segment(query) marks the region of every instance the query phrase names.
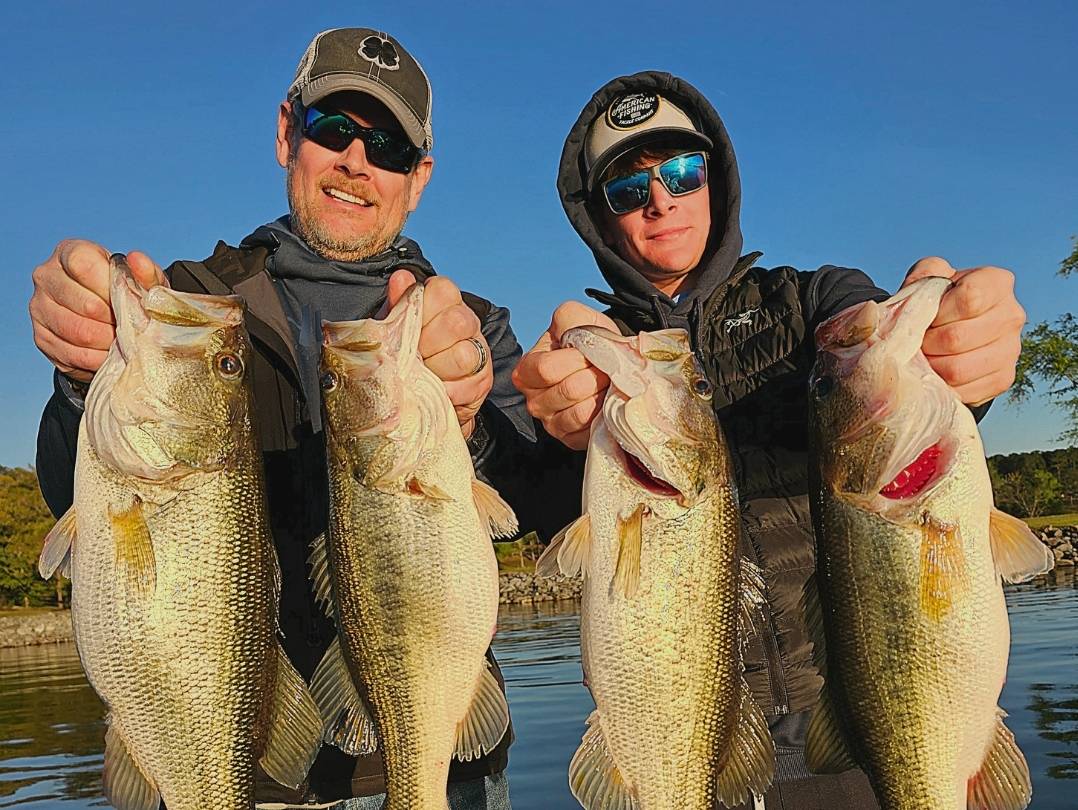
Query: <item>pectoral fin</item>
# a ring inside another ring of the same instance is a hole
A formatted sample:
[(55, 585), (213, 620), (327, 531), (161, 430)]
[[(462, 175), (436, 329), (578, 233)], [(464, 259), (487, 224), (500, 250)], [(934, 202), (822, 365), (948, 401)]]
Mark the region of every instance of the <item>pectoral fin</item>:
[(323, 739), (351, 755), (366, 755), (377, 749), (378, 745), (375, 727), (367, 709), (356, 689), (341, 650), (339, 639), (335, 639), (316, 669), (311, 682), (311, 693), (320, 713), (323, 723)]
[(126, 743), (111, 714), (106, 719), (105, 750), (103, 776), (103, 788), (105, 796), (111, 805), (119, 810), (157, 810), (161, 800), (160, 794), (157, 788), (131, 757)]
[(807, 767), (811, 772), (819, 774), (832, 773), (840, 773), (855, 767), (846, 738), (842, 731), (828, 687), (824, 685), (815, 707), (806, 733), (805, 754)]
[(509, 724), (509, 712), (505, 696), (501, 689), (488, 664), (480, 676), (477, 687), (467, 714), (457, 725), (454, 756), (459, 760), (467, 762), (485, 755), (494, 749), (503, 737)]
[(743, 638), (763, 620), (762, 610), (767, 605), (766, 582), (761, 568), (742, 556), (740, 562), (740, 599), (739, 630)]
[(617, 517), (617, 532), (619, 543), (619, 550), (612, 584), (615, 591), (628, 599), (636, 595), (640, 579), (640, 562), (642, 546), (643, 519), (646, 506), (640, 503), (627, 518)]
[(597, 709), (587, 718), (587, 729), (569, 765), (569, 782), (572, 793), (586, 810), (613, 808), (620, 810), (638, 810), (639, 806), (637, 799), (630, 787), (626, 784), (611, 755), (603, 734), (599, 713)]
[(156, 587), (156, 562), (149, 529), (145, 518), (141, 499), (135, 496), (130, 506), (125, 509), (115, 510), (109, 509), (109, 516), (114, 544), (117, 572), (130, 594), (144, 596), (153, 593)]
[(336, 615), (332, 597), (332, 588), (328, 560), (328, 542), (326, 534), (322, 533), (312, 542), (308, 562), (311, 567), (310, 577), (314, 590), (316, 602), (321, 604), (327, 616), (334, 619)]
[(956, 598), (968, 590), (968, 578), (961, 535), (958, 526), (947, 524), (937, 520), (929, 515), (925, 515), (922, 521), (921, 568), (921, 580), (920, 601), (923, 614), (938, 623), (951, 612)]
[(319, 711), (305, 683), (278, 644), (276, 651), (276, 675), (273, 693), (270, 698), (267, 736), (259, 762), (269, 776), (284, 785), (295, 789), (302, 784), (319, 750), (323, 731)]
[(454, 500), (442, 488), (430, 481), (424, 481), (413, 475), (406, 483), (407, 490), (414, 495), (418, 495), (433, 500), (438, 500), (447, 501)]
[(1007, 715), (998, 708), (998, 717), (995, 735), (979, 771), (969, 782), (967, 788), (967, 810), (1023, 810), (1031, 803), (1032, 791), (1030, 775), (1027, 763), (1013, 736), (1002, 720)]
[(717, 780), (718, 797), (728, 807), (735, 807), (747, 801), (751, 794), (763, 795), (772, 783), (775, 767), (775, 748), (763, 712), (753, 698), (746, 682), (742, 679), (740, 718), (730, 742), (726, 758)]
[(1025, 582), (1034, 577), (1052, 570), (1054, 563), (1053, 555), (1046, 545), (1036, 537), (1025, 522), (1009, 515), (993, 507), (990, 514), (990, 535), (993, 558), (998, 572), (1006, 582), (1013, 583)]
[(66, 577), (70, 578), (71, 555), (77, 535), (75, 510), (73, 506), (61, 517), (47, 535), (38, 562), (38, 569), (42, 578), (49, 579), (57, 572)]
[(539, 576), (551, 577), (560, 573), (567, 577), (586, 576), (587, 572), (591, 541), (589, 516), (585, 513), (557, 534), (541, 555), (536, 564), (536, 572)]
[(472, 492), (481, 522), (489, 530), (491, 538), (507, 538), (513, 536), (518, 531), (518, 524), (515, 514), (494, 488), (476, 478), (472, 482)]

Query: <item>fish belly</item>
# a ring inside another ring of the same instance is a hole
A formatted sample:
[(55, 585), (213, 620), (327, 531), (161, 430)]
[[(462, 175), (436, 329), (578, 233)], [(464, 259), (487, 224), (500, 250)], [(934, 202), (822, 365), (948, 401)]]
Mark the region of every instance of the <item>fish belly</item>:
[(966, 782), (979, 770), (995, 729), (997, 703), (1005, 675), (1010, 637), (1002, 588), (993, 566), (988, 537), (988, 502), (984, 490), (970, 485), (970, 475), (942, 485), (925, 507), (931, 518), (960, 527), (960, 563), (946, 595), (935, 597), (935, 611), (926, 611), (923, 581), (922, 533), (918, 526), (897, 526), (832, 498), (827, 507), (818, 580), (827, 623), (828, 686), (884, 808), (966, 808)]
[(736, 720), (742, 669), (737, 637), (738, 593), (737, 582), (736, 511), (732, 497), (713, 497), (676, 518), (668, 502), (654, 501), (645, 517), (638, 593), (628, 598), (612, 586), (618, 557), (617, 515), (630, 513), (640, 502), (640, 489), (620, 478), (608, 458), (590, 459), (587, 511), (591, 517), (592, 537), (591, 556), (583, 590), (581, 626), (583, 663), (605, 737), (620, 773), (636, 794), (642, 808), (711, 808), (715, 801), (715, 780)]
[(331, 533), (330, 552), (344, 655), (360, 693), (365, 696), (378, 731), (387, 778), (388, 808), (445, 809), (446, 780), (455, 745), (457, 725), (466, 714), (486, 664), (485, 654), (494, 632), (498, 603), (497, 562), (489, 539), (471, 503), (470, 475), (454, 478), (449, 500), (385, 493), (352, 483), (347, 505), (338, 512)]

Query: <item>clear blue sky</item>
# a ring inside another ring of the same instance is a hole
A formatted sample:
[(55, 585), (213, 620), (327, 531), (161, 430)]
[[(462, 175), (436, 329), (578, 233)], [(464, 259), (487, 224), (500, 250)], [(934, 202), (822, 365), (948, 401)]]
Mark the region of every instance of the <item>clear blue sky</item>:
[[(864, 268), (883, 287), (894, 288), (915, 258), (938, 253), (959, 266), (993, 262), (1013, 269), (1031, 322), (1053, 317), (1078, 301), (1078, 282), (1054, 276), (1078, 229), (1077, 7), (1073, 2), (741, 3), (492, 3), (61, 3), (45, 1), (6, 7), (0, 81), (6, 112), (0, 119), (0, 233), (3, 237), (0, 376), (0, 465), (30, 464), (39, 412), (50, 391), (50, 367), (33, 346), (26, 311), (32, 269), (63, 236), (90, 236), (114, 250), (144, 249), (160, 261), (207, 256), (218, 238), (235, 243), (256, 226), (285, 212), (283, 173), (273, 160), (274, 113), (309, 38), (323, 28), (361, 24), (391, 31), (423, 62), (434, 86), (435, 174), (420, 209), (406, 228), (443, 274), (511, 309), (516, 333), (527, 348), (545, 326), (554, 305), (602, 281), (561, 211), (553, 185), (563, 137), (592, 91), (612, 76), (648, 68), (667, 69), (698, 85), (724, 117), (739, 156), (744, 192), (743, 219), (746, 248), (763, 250), (765, 263), (812, 268), (827, 262)], [(1062, 420), (1045, 406), (1011, 407), (998, 402), (982, 427), (989, 453), (1055, 447)]]

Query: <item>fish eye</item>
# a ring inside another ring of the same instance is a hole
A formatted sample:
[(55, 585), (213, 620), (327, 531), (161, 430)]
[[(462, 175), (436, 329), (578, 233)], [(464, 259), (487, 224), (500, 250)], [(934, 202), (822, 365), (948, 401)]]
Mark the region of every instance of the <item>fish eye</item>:
[(706, 378), (701, 376), (694, 379), (691, 384), (694, 394), (705, 400), (710, 400), (714, 391), (710, 383)]
[(232, 353), (222, 352), (217, 355), (215, 359), (215, 365), (218, 372), (224, 379), (234, 379), (240, 376), (243, 372), (243, 365), (238, 356)]
[(823, 376), (814, 380), (812, 386), (812, 390), (815, 397), (819, 399), (824, 399), (831, 393), (834, 387), (834, 379), (830, 376)]
[(320, 377), (320, 387), (325, 392), (332, 392), (337, 386), (339, 381), (336, 373), (332, 371), (327, 371)]

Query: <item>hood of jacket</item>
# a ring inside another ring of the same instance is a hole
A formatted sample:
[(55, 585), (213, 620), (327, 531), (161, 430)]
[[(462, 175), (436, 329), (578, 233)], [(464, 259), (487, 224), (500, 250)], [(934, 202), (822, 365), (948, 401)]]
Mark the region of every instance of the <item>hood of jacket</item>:
[[(572, 225), (594, 254), (600, 271), (611, 287), (614, 297), (588, 289), (588, 294), (607, 304), (616, 303), (651, 313), (659, 302), (670, 312), (680, 314), (690, 312), (696, 300), (705, 300), (733, 272), (741, 253), (743, 242), (740, 226), (741, 192), (739, 174), (732, 144), (721, 118), (705, 97), (688, 82), (664, 72), (646, 71), (611, 80), (596, 92), (584, 108), (567, 137), (560, 160), (557, 186), (564, 209)], [(711, 200), (712, 223), (709, 238), (694, 287), (681, 296), (677, 303), (654, 287), (652, 283), (604, 243), (599, 233), (585, 189), (584, 144), (589, 125), (619, 96), (628, 93), (652, 91), (671, 100), (685, 111), (715, 145), (708, 155), (709, 165), (708, 187)]]

